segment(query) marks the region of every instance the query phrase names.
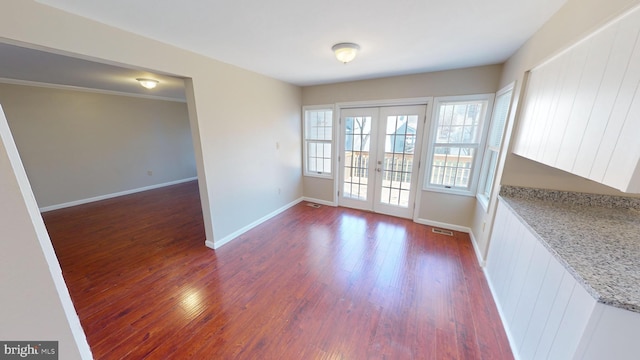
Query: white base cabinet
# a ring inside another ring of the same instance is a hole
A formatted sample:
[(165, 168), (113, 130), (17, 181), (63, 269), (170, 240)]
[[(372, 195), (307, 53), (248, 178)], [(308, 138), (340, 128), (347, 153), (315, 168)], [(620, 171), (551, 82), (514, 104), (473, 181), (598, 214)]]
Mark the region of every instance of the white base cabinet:
[(485, 272), (514, 354), (517, 359), (637, 359), (640, 353), (640, 314), (598, 303), (547, 249), (527, 225), (500, 199), (490, 245)]
[(633, 312), (618, 308), (598, 303), (592, 315), (578, 350), (576, 359), (590, 360), (613, 359), (640, 359), (640, 313)]

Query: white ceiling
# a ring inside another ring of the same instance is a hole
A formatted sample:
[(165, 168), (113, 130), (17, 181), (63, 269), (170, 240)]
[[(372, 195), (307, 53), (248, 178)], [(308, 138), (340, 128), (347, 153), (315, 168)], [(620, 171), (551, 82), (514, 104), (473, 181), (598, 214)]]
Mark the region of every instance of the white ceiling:
[[(299, 0), (108, 0), (36, 0), (41, 3), (208, 56), (234, 65), (301, 86), (502, 63), (511, 55), (564, 4), (566, 0), (330, 0), (319, 1)], [(337, 42), (357, 42), (361, 47), (361, 53), (353, 62), (345, 65), (336, 61), (330, 49)]]
[[(269, 76), (301, 86), (502, 63), (553, 14), (564, 4), (566, 0), (378, 0), (327, 0), (323, 1), (293, 0), (134, 0), (36, 0), (42, 3)], [(0, 82), (26, 82), (53, 84), (185, 101), (183, 79), (63, 55), (43, 49), (36, 49), (0, 43)], [(353, 62), (346, 65), (339, 63), (329, 49), (337, 42), (357, 42), (361, 47), (361, 53)], [(136, 77), (149, 77), (160, 80), (160, 85), (154, 90), (144, 89), (135, 82)]]

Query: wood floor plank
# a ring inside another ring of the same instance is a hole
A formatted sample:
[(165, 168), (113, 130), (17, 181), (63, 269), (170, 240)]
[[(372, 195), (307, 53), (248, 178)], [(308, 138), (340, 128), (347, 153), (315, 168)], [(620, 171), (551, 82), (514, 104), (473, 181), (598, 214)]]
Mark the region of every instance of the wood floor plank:
[(95, 359), (506, 359), (512, 359), (510, 348), (481, 268), (478, 265), (468, 235), (456, 232), (452, 237), (431, 233), (431, 228), (408, 220), (355, 210), (322, 206), (318, 209), (299, 204), (242, 235), (216, 251), (204, 247), (204, 234), (197, 181), (42, 214)]

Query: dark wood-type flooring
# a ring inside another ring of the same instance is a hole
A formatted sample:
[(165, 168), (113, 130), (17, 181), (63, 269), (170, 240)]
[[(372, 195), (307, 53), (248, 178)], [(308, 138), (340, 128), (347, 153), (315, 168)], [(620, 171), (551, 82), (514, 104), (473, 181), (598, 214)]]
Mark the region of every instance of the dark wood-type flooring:
[(204, 246), (204, 232), (196, 181), (183, 184), (51, 212), (43, 214), (69, 290), (95, 359), (512, 359), (510, 348), (482, 271), (477, 262), (468, 235), (458, 232), (452, 237), (432, 233), (431, 228), (408, 220), (348, 209), (323, 206), (318, 209), (299, 204), (214, 251)]

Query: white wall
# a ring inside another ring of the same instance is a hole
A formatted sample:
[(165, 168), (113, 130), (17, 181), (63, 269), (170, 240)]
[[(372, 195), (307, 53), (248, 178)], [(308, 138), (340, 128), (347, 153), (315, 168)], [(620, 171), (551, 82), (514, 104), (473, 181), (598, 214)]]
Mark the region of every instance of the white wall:
[[(60, 358), (69, 359), (80, 359), (80, 351), (89, 356), (90, 352), (71, 301), (52, 247), (32, 194), (4, 116), (0, 107), (0, 230), (0, 302), (0, 339), (7, 341), (58, 341)], [(74, 331), (77, 336), (74, 342)]]
[(203, 106), (216, 108), (216, 117), (199, 121), (200, 135), (209, 135), (209, 139), (202, 141), (203, 154), (214, 157), (208, 178), (210, 195), (213, 199), (211, 210), (218, 241), (250, 223), (246, 220), (256, 220), (279, 208), (302, 197), (301, 166), (301, 115), (300, 88), (247, 72), (224, 72), (217, 74), (216, 80), (226, 85), (213, 97), (223, 102), (224, 106), (207, 98), (198, 102), (199, 94), (196, 87), (196, 106), (201, 110)]
[[(214, 242), (292, 202), (302, 196), (300, 128), (301, 90), (297, 87), (186, 51), (45, 6), (32, 1), (6, 0), (0, 3), (0, 41), (41, 49), (117, 65), (123, 65), (186, 78), (188, 105), (207, 239)], [(49, 326), (63, 330), (68, 324), (55, 317), (43, 319), (32, 314), (31, 307), (26, 304), (12, 309), (17, 316), (22, 316), (25, 322), (38, 321), (40, 326)], [(25, 278), (33, 278), (42, 285), (52, 282), (51, 277), (41, 273), (29, 273), (31, 261), (25, 260)], [(30, 328), (24, 327), (13, 335), (25, 338), (30, 338)], [(25, 249), (33, 246), (34, 238), (30, 237), (16, 245)], [(45, 306), (50, 300), (43, 296), (37, 301)], [(275, 141), (280, 141), (280, 151), (275, 150)], [(26, 226), (20, 226), (17, 231), (30, 231)], [(11, 176), (11, 170), (3, 169), (3, 174)], [(0, 288), (8, 281), (0, 277)], [(7, 231), (3, 228), (0, 232), (4, 238)], [(72, 346), (64, 338), (65, 346)], [(257, 189), (265, 190), (258, 194)]]
[[(301, 195), (299, 160), (296, 175), (292, 177), (290, 160), (265, 151), (266, 148), (247, 143), (242, 146), (236, 146), (237, 152), (232, 154), (227, 146), (229, 142), (241, 143), (236, 136), (253, 137), (264, 133), (264, 124), (273, 126), (267, 134), (295, 132), (300, 128), (300, 88), (193, 53), (30, 1), (8, 0), (2, 2), (0, 14), (0, 32), (5, 42), (52, 51), (96, 61), (139, 68), (190, 79), (186, 83), (194, 89), (187, 89), (188, 101), (191, 105), (189, 114), (192, 128), (199, 132), (194, 138), (196, 163), (201, 187), (202, 205), (211, 216), (204, 219), (208, 239), (220, 239), (236, 231), (240, 224), (246, 225), (294, 200)], [(257, 184), (275, 190), (282, 188), (281, 196), (262, 197), (259, 201), (251, 197), (251, 190), (245, 188), (243, 192), (229, 192), (240, 184)], [(297, 134), (295, 140), (284, 136), (281, 149), (288, 149), (300, 158), (300, 140)], [(265, 177), (264, 167), (287, 178)], [(246, 166), (238, 161), (253, 158), (252, 166)], [(241, 218), (228, 220), (229, 214), (240, 214)], [(271, 147), (275, 148), (275, 139), (270, 139)]]
[[(500, 82), (500, 88), (516, 80), (514, 92), (517, 104), (521, 93), (525, 72), (561, 51), (595, 30), (610, 20), (636, 5), (640, 4), (638, 0), (570, 0), (505, 63)], [(508, 148), (502, 153), (495, 184), (499, 184), (582, 192), (630, 196), (607, 186), (573, 175), (512, 154)], [(487, 213), (478, 203), (474, 211), (472, 232), (477, 240), (482, 253), (486, 253), (496, 203), (494, 194), (491, 207)], [(513, 130), (517, 125), (516, 114), (512, 111), (506, 134), (505, 141), (510, 141)]]
[(145, 187), (191, 178), (197, 175), (187, 107), (184, 103), (40, 87), (0, 84), (0, 103), (3, 107), (38, 204), (42, 208)]
[[(439, 96), (493, 93), (497, 91), (499, 78), (502, 68), (500, 64), (480, 67), (377, 79), (316, 86), (304, 87), (302, 91), (303, 105), (335, 104), (341, 102), (368, 101)], [(418, 217), (425, 221), (454, 225), (464, 228), (470, 227), (475, 204), (475, 197), (453, 195), (427, 191), (422, 191)], [(334, 201), (333, 180), (320, 179), (311, 177), (304, 177), (304, 193), (306, 197), (332, 202)]]

